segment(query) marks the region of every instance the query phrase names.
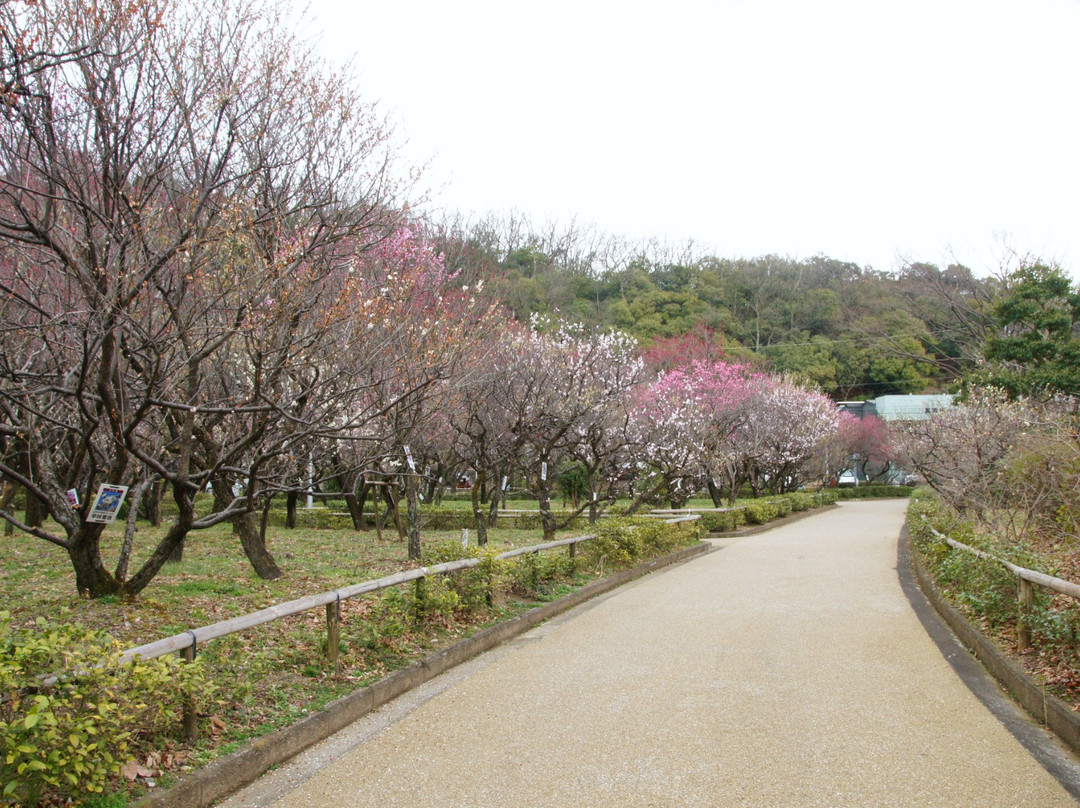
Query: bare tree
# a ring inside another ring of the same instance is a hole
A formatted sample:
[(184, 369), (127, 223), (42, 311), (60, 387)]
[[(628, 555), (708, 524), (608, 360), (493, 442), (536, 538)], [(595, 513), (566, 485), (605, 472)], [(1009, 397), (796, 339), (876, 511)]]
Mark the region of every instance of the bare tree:
[[(6, 299), (3, 357), (0, 361), (0, 435), (24, 443), (36, 473), (3, 455), (0, 473), (39, 499), (64, 532), (61, 536), (25, 523), (5, 509), (0, 518), (68, 551), (80, 593), (135, 593), (145, 587), (190, 531), (229, 520), (245, 520), (262, 492), (281, 484), (274, 477), (289, 449), (341, 422), (337, 409), (351, 400), (357, 374), (340, 361), (329, 371), (318, 357), (340, 356), (338, 295), (353, 287), (348, 270), (356, 254), (380, 239), (396, 220), (390, 141), (382, 120), (349, 89), (346, 76), (330, 74), (289, 35), (279, 12), (245, 0), (186, 5), (168, 0), (141, 2), (59, 0), (25, 6), (18, 15), (5, 5), (5, 28), (36, 44), (19, 65), (21, 88), (0, 111), (0, 285)], [(100, 483), (130, 485), (151, 475), (168, 481), (179, 516), (142, 566), (126, 577), (127, 558), (108, 571), (99, 548), (103, 526), (87, 520), (87, 507)], [(221, 493), (211, 516), (196, 516), (194, 496), (210, 483)], [(243, 484), (244, 496), (226, 497), (234, 482)], [(83, 508), (71, 508), (68, 490), (77, 491)], [(256, 566), (256, 543), (244, 545)]]

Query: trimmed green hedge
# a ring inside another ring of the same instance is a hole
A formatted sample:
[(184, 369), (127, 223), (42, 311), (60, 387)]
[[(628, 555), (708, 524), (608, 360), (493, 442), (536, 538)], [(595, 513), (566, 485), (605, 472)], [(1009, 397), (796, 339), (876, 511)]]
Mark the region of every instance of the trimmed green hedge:
[(855, 487), (845, 487), (833, 489), (838, 495), (840, 499), (882, 498), (911, 497), (914, 487), (874, 484)]

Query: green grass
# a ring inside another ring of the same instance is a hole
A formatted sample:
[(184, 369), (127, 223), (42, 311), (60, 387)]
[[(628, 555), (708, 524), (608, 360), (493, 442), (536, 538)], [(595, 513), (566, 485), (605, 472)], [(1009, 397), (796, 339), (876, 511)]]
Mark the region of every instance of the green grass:
[[(178, 775), (181, 765), (200, 765), (256, 737), (292, 723), (334, 700), (484, 626), (517, 615), (541, 600), (552, 600), (614, 570), (610, 564), (581, 565), (570, 577), (542, 581), (519, 597), (502, 593), (491, 610), (437, 614), (419, 625), (408, 619), (409, 587), (397, 587), (390, 598), (375, 594), (342, 602), (341, 671), (335, 675), (325, 656), (325, 612), (319, 608), (200, 645), (199, 658), (218, 688), (213, 702), (199, 705), (202, 738), (193, 748), (176, 739), (160, 739), (157, 749), (141, 750), (177, 762), (171, 766), (161, 765), (162, 776)], [(138, 645), (290, 600), (393, 573), (409, 566), (405, 545), (391, 528), (379, 542), (374, 531), (272, 528), (267, 543), (285, 575), (277, 581), (262, 581), (255, 575), (228, 525), (190, 534), (182, 562), (168, 564), (138, 598), (78, 598), (71, 566), (64, 550), (27, 535), (0, 536), (0, 595), (16, 624), (31, 625), (39, 615), (106, 630), (126, 646)], [(489, 546), (497, 551), (542, 542), (540, 530), (501, 527), (489, 530)], [(136, 570), (166, 528), (140, 525), (130, 571)], [(435, 546), (461, 542), (461, 529), (423, 532), (425, 555), (433, 558)], [(107, 528), (102, 545), (107, 564), (114, 561), (122, 537), (120, 524)], [(566, 573), (568, 562), (545, 562), (541, 575)], [(560, 537), (581, 533), (567, 530)]]

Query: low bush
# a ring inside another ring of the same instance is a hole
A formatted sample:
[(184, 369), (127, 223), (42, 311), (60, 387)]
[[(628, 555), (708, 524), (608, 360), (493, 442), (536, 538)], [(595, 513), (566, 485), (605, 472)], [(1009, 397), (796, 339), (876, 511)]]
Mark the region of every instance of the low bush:
[(573, 573), (575, 565), (566, 551), (557, 552), (527, 553), (510, 559), (508, 563), (508, 578), (511, 592), (520, 596), (535, 598), (543, 597), (553, 583), (569, 578)]
[(458, 542), (446, 541), (430, 549), (425, 563), (432, 566), (464, 558), (477, 558), (481, 561), (478, 566), (456, 572), (443, 577), (457, 596), (459, 610), (472, 613), (479, 612), (490, 606), (497, 591), (506, 586), (509, 562), (497, 559), (497, 550), (471, 545), (464, 547)]
[(795, 492), (787, 496), (793, 512), (800, 512), (808, 510), (816, 506), (813, 496), (804, 492)]
[[(143, 742), (156, 736), (179, 734), (183, 707), (189, 698), (200, 704), (211, 695), (198, 662), (186, 663), (174, 656), (120, 664), (121, 645), (107, 634), (40, 618), (32, 629), (15, 629), (7, 612), (0, 612), (0, 778), (3, 804), (35, 806), (45, 799), (56, 804), (70, 799), (74, 804), (102, 793), (109, 778), (117, 775)], [(58, 676), (53, 684), (43, 685), (43, 677)]]
[(816, 507), (822, 507), (836, 503), (840, 499), (836, 489), (823, 489), (814, 493), (813, 497)]
[(833, 490), (841, 500), (886, 497), (910, 497), (914, 488), (906, 486), (900, 486), (877, 484), (869, 484), (856, 487), (844, 487)]
[(699, 540), (704, 525), (701, 519), (670, 524), (660, 520), (642, 517), (608, 519), (598, 524), (595, 530), (596, 538), (581, 545), (583, 563), (601, 568), (623, 567), (631, 565), (644, 558), (662, 554)]
[(748, 524), (765, 524), (777, 517), (779, 512), (777, 506), (770, 501), (762, 500), (756, 500), (748, 504), (744, 510)]

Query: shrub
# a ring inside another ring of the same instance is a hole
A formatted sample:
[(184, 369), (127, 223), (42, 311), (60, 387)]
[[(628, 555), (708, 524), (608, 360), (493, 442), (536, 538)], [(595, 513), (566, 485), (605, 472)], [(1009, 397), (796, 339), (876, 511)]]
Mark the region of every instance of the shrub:
[(782, 518), (790, 515), (792, 511), (792, 505), (791, 501), (787, 496), (770, 501), (777, 511), (777, 518)]
[(907, 497), (911, 495), (912, 489), (906, 486), (896, 486), (880, 484), (869, 484), (856, 487), (849, 487), (839, 488), (834, 490), (840, 500), (885, 497)]
[[(2, 798), (7, 804), (34, 805), (44, 799), (57, 802), (69, 798), (75, 801), (101, 794), (109, 777), (116, 774), (131, 757), (130, 750), (140, 738), (179, 733), (183, 706), (188, 699), (205, 700), (210, 692), (199, 662), (185, 663), (175, 656), (120, 664), (121, 645), (105, 633), (39, 618), (33, 630), (13, 629), (8, 613), (0, 611), (0, 734), (4, 748), (0, 749), (0, 780), (3, 784)], [(53, 685), (42, 685), (43, 677), (59, 676)]]
[(823, 489), (816, 492), (813, 496), (816, 507), (822, 507), (828, 505), (834, 504), (839, 500), (839, 495), (836, 489)]
[(804, 492), (796, 492), (788, 495), (792, 511), (797, 512), (805, 511), (815, 507), (814, 496)]
[(510, 560), (509, 572), (510, 588), (514, 593), (530, 597), (542, 596), (551, 583), (568, 577), (573, 574), (574, 564), (566, 552), (534, 552), (517, 556)]
[(744, 511), (748, 523), (753, 524), (765, 524), (778, 516), (778, 509), (772, 502), (761, 500), (751, 502), (747, 505)]
[(443, 577), (452, 591), (456, 592), (458, 609), (467, 612), (478, 612), (491, 605), (494, 593), (504, 586), (507, 573), (507, 562), (497, 559), (497, 550), (473, 546), (463, 547), (458, 542), (448, 541), (439, 544), (429, 550), (427, 563), (434, 565), (464, 558), (477, 558), (481, 560), (478, 566), (452, 573)]
[(639, 518), (606, 520), (597, 526), (596, 538), (584, 544), (586, 555), (590, 560), (594, 560), (598, 563), (605, 562), (614, 566), (628, 566), (641, 557), (643, 550), (643, 543), (640, 535), (635, 528), (639, 525), (653, 520)]
[(702, 514), (701, 523), (705, 530), (709, 532), (725, 532), (733, 529), (730, 517), (730, 512), (715, 512)]

